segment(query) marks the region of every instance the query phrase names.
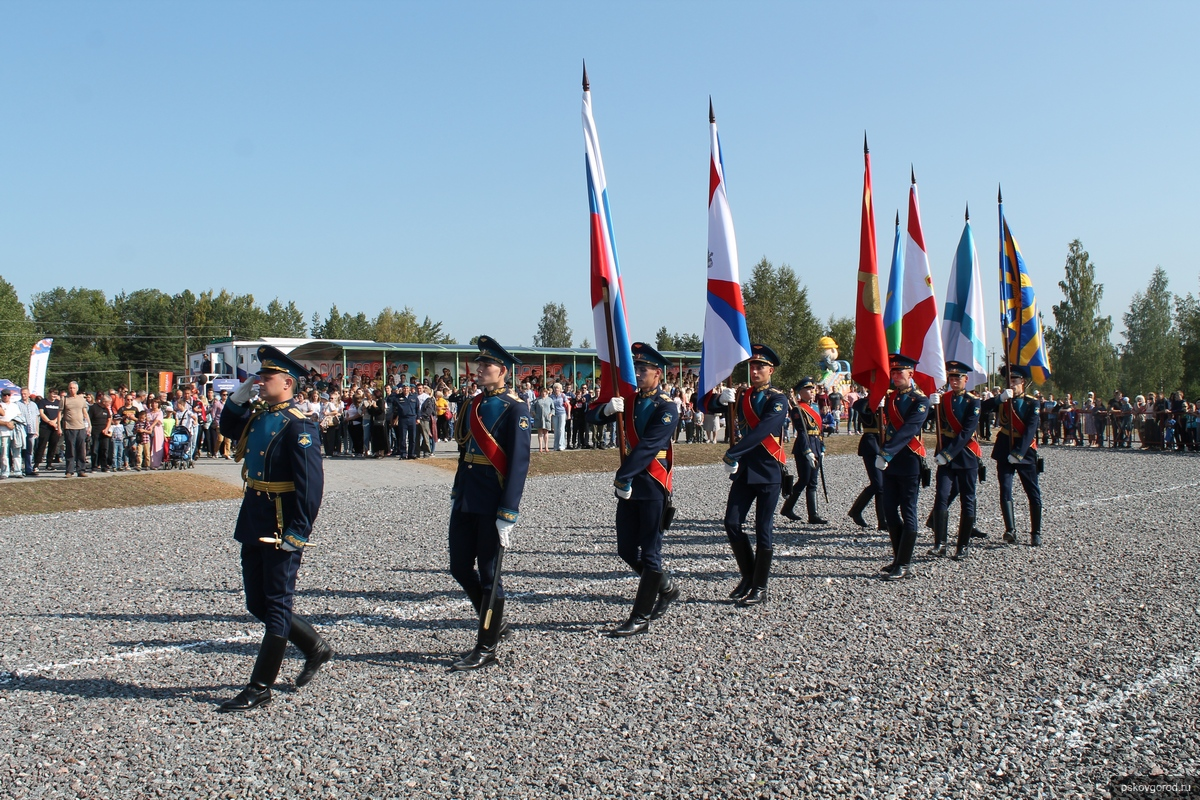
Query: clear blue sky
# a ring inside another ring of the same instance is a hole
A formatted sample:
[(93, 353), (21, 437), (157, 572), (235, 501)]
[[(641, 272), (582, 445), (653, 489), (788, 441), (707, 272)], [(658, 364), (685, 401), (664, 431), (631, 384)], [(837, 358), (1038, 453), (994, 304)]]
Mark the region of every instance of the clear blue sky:
[(306, 314), (412, 306), (461, 341), (485, 332), (507, 343), (530, 343), (544, 302), (565, 302), (576, 341), (593, 338), (588, 295), (588, 231), (581, 121), (580, 63), (587, 59), (634, 339), (650, 338), (658, 328), (699, 333), (704, 309), (709, 94), (715, 103), (744, 278), (761, 256), (797, 269), (820, 316), (853, 313), (864, 128), (871, 138), (882, 281), (886, 283), (895, 209), (905, 207), (910, 163), (915, 165), (939, 305), (968, 201), (985, 276), (990, 348), (996, 339), (996, 185), (1003, 183), (1008, 220), (1025, 253), (1048, 320), (1070, 240), (1079, 237), (1094, 258), (1118, 332), (1130, 299), (1160, 264), (1178, 293), (1200, 289), (1195, 253), (1197, 156), (1200, 3), (840, 3), (12, 2), (0, 4), (0, 270), (23, 298), (58, 285), (118, 290), (220, 288), (295, 301)]

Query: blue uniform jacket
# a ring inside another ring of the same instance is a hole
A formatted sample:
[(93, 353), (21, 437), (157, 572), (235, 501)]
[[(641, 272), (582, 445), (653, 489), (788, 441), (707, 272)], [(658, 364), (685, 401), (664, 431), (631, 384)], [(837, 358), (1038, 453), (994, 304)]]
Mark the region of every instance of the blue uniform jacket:
[(929, 405), (928, 398), (914, 386), (909, 390), (902, 393), (890, 388), (887, 394), (888, 403), (894, 396), (898, 411), (903, 420), (899, 427), (894, 427), (886, 406), (878, 411), (883, 420), (884, 430), (883, 454), (889, 463), (883, 475), (902, 476), (910, 476), (919, 475), (922, 457), (908, 447), (911, 440), (921, 436), (922, 428), (928, 416)]
[(878, 417), (875, 409), (869, 408), (868, 397), (862, 397), (853, 404), (852, 409), (857, 415), (861, 425), (863, 433), (860, 439), (857, 452), (860, 457), (872, 459), (881, 453)]
[[(769, 437), (773, 437), (781, 443), (783, 428), (788, 418), (788, 401), (786, 395), (774, 387), (769, 386), (760, 391), (745, 389), (751, 393), (751, 403), (759, 418), (759, 424), (751, 429), (738, 408), (735, 412), (734, 418), (738, 433), (737, 443), (731, 446), (724, 457), (725, 463), (736, 463), (740, 466), (734, 477), (736, 481), (752, 484), (777, 484), (781, 481), (782, 465), (762, 444)], [(708, 401), (704, 412), (722, 414), (725, 408), (719, 404), (719, 395), (713, 394)], [(741, 398), (740, 393), (735, 401), (735, 409)]]
[(410, 395), (406, 397), (401, 395), (395, 405), (395, 413), (397, 418), (403, 420), (408, 420), (415, 419), (418, 413), (418, 405), (416, 395)]
[(797, 406), (790, 409), (789, 416), (797, 433), (792, 453), (798, 460), (805, 459), (809, 451), (820, 457), (823, 453), (824, 448), (821, 433), (822, 420), (814, 420)]
[(294, 491), (272, 492), (247, 486), (235, 528), (235, 540), (248, 544), (259, 544), (259, 538), (279, 532), (294, 534), (309, 539), (323, 497), (323, 465), (318, 444), (319, 434), (317, 425), (296, 407), (294, 399), (257, 410), (231, 401), (226, 403), (219, 420), (219, 428), (222, 435), (239, 441), (238, 451), (243, 454), (242, 477), (248, 481), (294, 484)]
[[(459, 403), (454, 431), (460, 454), (452, 492), (453, 508), (468, 513), (490, 516), (516, 523), (529, 464), (531, 420), (527, 404), (507, 388), (464, 399)], [(507, 457), (507, 474), (501, 475), (487, 460), (482, 449), (471, 433), (469, 422), (470, 410), (478, 397), (482, 397), (479, 403), (479, 419)]]
[(1010, 403), (1002, 402), (998, 396), (982, 402), (982, 412), (996, 411), (998, 430), (992, 452), (992, 460), (1006, 462), (1010, 453), (1016, 453), (1025, 465), (1036, 465), (1036, 448), (1034, 444), (1039, 424), (1039, 401), (1028, 395), (1019, 396), (1011, 399), (1011, 409), (1025, 425), (1025, 432), (1018, 437), (1013, 430), (1010, 417)]
[[(630, 449), (614, 477), (614, 487), (632, 487), (632, 500), (661, 500), (667, 489), (647, 471), (655, 460), (665, 469), (669, 470), (666, 453), (674, 437), (678, 422), (678, 408), (668, 395), (657, 388), (625, 396), (627, 414), (632, 411), (634, 428), (638, 436), (638, 444)], [(603, 412), (606, 401), (588, 409), (586, 417), (588, 424), (603, 425), (616, 420), (616, 415), (608, 415)]]
[[(941, 436), (941, 451), (949, 460), (948, 467), (958, 470), (978, 470), (979, 458), (968, 447), (978, 427), (980, 417), (981, 399), (976, 395), (965, 391), (957, 396), (949, 392), (943, 394), (937, 413), (941, 416), (940, 424)], [(948, 421), (948, 416), (952, 412), (960, 424), (963, 431), (956, 437)]]

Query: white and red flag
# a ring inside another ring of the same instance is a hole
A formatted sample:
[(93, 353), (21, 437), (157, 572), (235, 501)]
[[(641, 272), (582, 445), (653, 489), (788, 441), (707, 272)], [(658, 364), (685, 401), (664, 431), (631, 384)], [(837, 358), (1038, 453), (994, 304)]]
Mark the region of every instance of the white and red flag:
[(590, 216), (590, 285), (597, 353), (601, 366), (598, 397), (626, 396), (634, 392), (636, 383), (627, 324), (622, 282), (611, 220), (605, 176), (598, 135), (591, 108), (590, 88), (585, 65), (583, 75), (583, 97), (582, 116), (585, 139), (585, 155)]
[(710, 97), (710, 175), (708, 223), (707, 295), (698, 396), (702, 397), (729, 377), (737, 365), (750, 357), (750, 343), (740, 282), (735, 233), (727, 195), (721, 147)]
[(915, 170), (912, 174), (907, 223), (907, 239), (905, 248), (902, 302), (903, 311), (900, 353), (917, 362), (914, 377), (920, 389), (927, 395), (939, 390), (947, 382), (940, 323), (928, 257), (921, 227)]

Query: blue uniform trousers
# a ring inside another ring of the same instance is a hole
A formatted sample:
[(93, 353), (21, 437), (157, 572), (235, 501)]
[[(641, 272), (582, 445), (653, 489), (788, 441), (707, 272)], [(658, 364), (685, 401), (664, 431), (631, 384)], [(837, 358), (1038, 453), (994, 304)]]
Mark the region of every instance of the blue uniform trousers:
[(885, 469), (882, 482), (882, 499), (884, 504), (885, 518), (889, 527), (913, 534), (918, 530), (917, 507), (920, 478), (919, 474), (892, 476)]
[[(451, 574), (471, 598), (484, 597), (489, 594), (496, 579), (496, 564), (499, 551), (499, 537), (496, 527), (496, 518), (494, 514), (486, 515), (464, 512), (456, 508), (452, 511), (449, 526), (449, 549)], [(502, 579), (497, 588), (497, 598), (505, 597)]]
[(947, 467), (939, 466), (936, 472), (935, 510), (948, 511), (950, 496), (954, 491), (960, 498), (962, 513), (972, 518), (976, 517), (976, 498), (978, 469), (951, 469)]
[(1001, 503), (1013, 501), (1013, 483), (1014, 473), (1019, 476), (1030, 504), (1040, 506), (1042, 501), (1035, 464), (1026, 464), (1014, 465), (1005, 460), (996, 461)]
[(247, 609), (255, 617), (264, 623), (267, 634), (287, 637), (290, 632), (295, 585), (297, 574), (302, 558), (302, 551), (289, 552), (255, 544), (243, 544), (241, 552), (242, 569)]
[(780, 483), (752, 484), (735, 480), (730, 489), (724, 521), (727, 536), (732, 541), (741, 540), (749, 542), (742, 528), (748, 516), (751, 505), (755, 505), (756, 548), (773, 549), (773, 524), (780, 493)]
[(868, 477), (870, 488), (877, 499), (882, 491), (883, 478), (881, 469), (880, 471), (875, 464), (876, 455), (862, 457), (863, 463)]
[(412, 417), (399, 417), (397, 427), (399, 457), (415, 458), (418, 456), (416, 433), (416, 419)]
[(641, 573), (644, 567), (658, 573), (662, 571), (662, 560), (661, 556), (663, 537), (660, 529), (664, 503), (664, 498), (641, 500), (618, 500), (616, 515), (617, 547), (618, 555), (636, 572)]

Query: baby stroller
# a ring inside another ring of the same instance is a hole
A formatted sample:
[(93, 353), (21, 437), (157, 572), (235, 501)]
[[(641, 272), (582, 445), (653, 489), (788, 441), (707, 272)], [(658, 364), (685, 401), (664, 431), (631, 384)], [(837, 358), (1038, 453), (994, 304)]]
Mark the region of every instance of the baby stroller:
[(175, 469), (194, 468), (194, 463), (191, 457), (191, 437), (188, 431), (182, 428), (176, 428), (170, 438), (169, 446), (170, 468)]

